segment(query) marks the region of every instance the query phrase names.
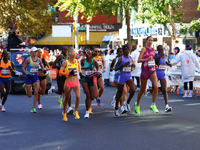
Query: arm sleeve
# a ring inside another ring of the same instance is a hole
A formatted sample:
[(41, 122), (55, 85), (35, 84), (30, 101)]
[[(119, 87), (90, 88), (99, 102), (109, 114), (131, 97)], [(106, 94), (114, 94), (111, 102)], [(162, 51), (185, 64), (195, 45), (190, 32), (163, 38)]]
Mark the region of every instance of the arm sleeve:
[(173, 59), (170, 63), (170, 64), (175, 65), (181, 61), (181, 55), (183, 54), (179, 55), (178, 54), (177, 58)]

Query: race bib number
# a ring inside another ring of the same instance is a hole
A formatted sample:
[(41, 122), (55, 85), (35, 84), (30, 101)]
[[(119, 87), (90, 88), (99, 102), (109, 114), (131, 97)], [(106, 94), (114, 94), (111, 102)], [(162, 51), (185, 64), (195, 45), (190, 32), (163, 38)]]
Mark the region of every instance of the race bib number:
[(165, 71), (166, 67), (165, 65), (161, 64), (159, 66), (159, 70), (161, 70)]
[(30, 68), (30, 73), (33, 74), (37, 73), (38, 72), (38, 68)]
[(148, 63), (148, 67), (155, 67), (155, 60), (153, 59), (151, 60), (149, 60)]
[(123, 72), (126, 73), (130, 73), (131, 71), (131, 66), (126, 66), (128, 67), (123, 67)]
[(94, 72), (94, 70), (82, 70), (83, 75), (86, 76), (92, 76)]
[(77, 76), (78, 70), (77, 72), (77, 68), (69, 68), (69, 72), (71, 72), (73, 70), (74, 71), (74, 75), (70, 75), (73, 76)]
[(6, 68), (5, 68), (1, 70), (1, 74), (4, 75), (9, 75), (10, 74), (10, 70)]

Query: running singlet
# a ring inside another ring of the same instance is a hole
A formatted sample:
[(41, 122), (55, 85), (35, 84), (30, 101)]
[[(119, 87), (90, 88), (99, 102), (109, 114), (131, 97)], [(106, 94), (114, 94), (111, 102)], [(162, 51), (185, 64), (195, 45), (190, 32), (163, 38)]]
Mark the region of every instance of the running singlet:
[(36, 62), (33, 62), (32, 58), (30, 56), (30, 61), (26, 68), (26, 72), (28, 72), (28, 74), (32, 75), (36, 75), (38, 73), (39, 65), (39, 61), (38, 57)]
[(99, 66), (99, 69), (103, 68), (102, 67), (102, 59), (103, 61), (102, 56), (97, 56), (92, 59), (96, 60)]
[(62, 66), (62, 63), (68, 59), (66, 58), (65, 58), (63, 54), (60, 55), (62, 56), (59, 62), (57, 62), (58, 67), (59, 66)]
[(81, 67), (82, 73), (83, 76), (88, 77), (93, 77), (93, 75), (95, 71), (93, 59), (91, 59), (91, 63), (88, 63), (85, 57), (84, 59), (84, 65), (85, 66)]
[(147, 60), (149, 61), (142, 62), (142, 69), (148, 70), (151, 71), (155, 71), (155, 58), (154, 60), (155, 56), (154, 49), (152, 48), (150, 49), (146, 47), (145, 46), (146, 50), (146, 51), (143, 56), (142, 59), (146, 59), (150, 57), (151, 56), (153, 56), (153, 59), (151, 60)]
[[(71, 76), (78, 76), (78, 71), (81, 72), (81, 70), (78, 62), (75, 58), (75, 63), (73, 64), (71, 63), (67, 60), (66, 59), (67, 65), (64, 71), (67, 72), (71, 72), (73, 70), (74, 71), (74, 75)], [(71, 75), (68, 76), (67, 74), (66, 77), (68, 77)]]
[(126, 77), (131, 76), (131, 68), (132, 64), (132, 60), (128, 55), (128, 58), (125, 58), (123, 54), (122, 56), (122, 61), (121, 65), (122, 65), (127, 62), (128, 62), (129, 60), (130, 64), (126, 66), (121, 68), (120, 71), (121, 76), (125, 75)]
[[(42, 58), (42, 63), (45, 69), (46, 66), (45, 61), (45, 60), (46, 59)], [(42, 71), (42, 68), (40, 64), (39, 65), (38, 71)]]
[[(164, 53), (164, 58), (160, 58), (160, 60), (158, 64), (158, 70), (161, 71), (165, 71), (166, 65), (165, 66), (166, 61), (165, 63), (166, 58)], [(157, 54), (158, 56), (159, 58), (159, 54)]]
[(11, 66), (11, 61), (7, 60), (9, 61), (5, 64), (3, 60), (1, 60), (0, 67), (2, 67), (2, 70), (0, 72), (0, 77), (5, 78), (10, 78), (11, 76), (11, 69), (10, 71), (9, 66)]

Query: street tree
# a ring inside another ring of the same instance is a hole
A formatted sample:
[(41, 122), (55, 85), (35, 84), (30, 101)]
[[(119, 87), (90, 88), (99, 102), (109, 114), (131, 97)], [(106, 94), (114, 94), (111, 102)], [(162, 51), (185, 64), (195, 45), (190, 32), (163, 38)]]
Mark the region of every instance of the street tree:
[(52, 18), (53, 18), (52, 14), (47, 11), (49, 7), (54, 5), (54, 0), (47, 0), (43, 1), (37, 0), (28, 0), (24, 1), (20, 0), (8, 0), (4, 1), (0, 1), (0, 27), (4, 29), (5, 30), (7, 30), (10, 25), (12, 25), (20, 31), (21, 36), (25, 37), (27, 35), (35, 37), (37, 33), (38, 34), (44, 33), (49, 29), (50, 29), (52, 22)]
[[(140, 7), (138, 15), (136, 16), (136, 20), (139, 20), (144, 22), (146, 21), (151, 25), (157, 24), (161, 24), (165, 27), (168, 32), (169, 36), (171, 36), (172, 40), (174, 40), (175, 41), (177, 37), (176, 31), (176, 27), (175, 23), (179, 23), (182, 24), (183, 20), (181, 17), (183, 14), (183, 13), (176, 11), (181, 7), (180, 2), (183, 0), (141, 0), (141, 7)], [(171, 29), (172, 27), (172, 31)]]
[(59, 10), (61, 11), (70, 10), (66, 17), (69, 16), (73, 16), (73, 15), (75, 12), (77, 16), (78, 15), (81, 13), (82, 13), (82, 17), (87, 19), (88, 22), (90, 22), (94, 16), (98, 13), (101, 15), (108, 15), (108, 18), (109, 20), (112, 15), (118, 16), (116, 15), (120, 15), (121, 16), (121, 20), (122, 22), (125, 18), (126, 19), (127, 25), (127, 38), (129, 46), (130, 47), (131, 47), (131, 43), (130, 26), (130, 15), (132, 10), (137, 10), (138, 6), (138, 0), (80, 0), (72, 0), (74, 1), (68, 0), (58, 0), (57, 5), (56, 3), (55, 7), (60, 6)]

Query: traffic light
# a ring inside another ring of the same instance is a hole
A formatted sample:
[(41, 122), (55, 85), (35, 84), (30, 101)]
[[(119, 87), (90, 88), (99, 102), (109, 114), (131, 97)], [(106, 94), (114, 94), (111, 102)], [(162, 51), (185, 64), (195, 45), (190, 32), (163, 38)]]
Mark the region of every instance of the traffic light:
[(77, 31), (76, 30), (76, 22), (73, 22), (73, 32)]

